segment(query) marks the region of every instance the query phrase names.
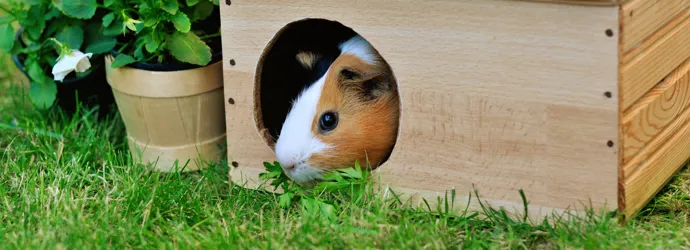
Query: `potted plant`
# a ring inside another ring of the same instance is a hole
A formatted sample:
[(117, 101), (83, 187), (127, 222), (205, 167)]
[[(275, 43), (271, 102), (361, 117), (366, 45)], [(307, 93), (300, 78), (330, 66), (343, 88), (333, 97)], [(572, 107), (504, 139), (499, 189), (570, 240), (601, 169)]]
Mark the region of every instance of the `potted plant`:
[[(99, 9), (95, 0), (80, 1), (78, 6), (70, 1), (30, 0), (5, 0), (0, 3), (0, 11), (5, 12), (0, 21), (0, 49), (12, 54), (16, 66), (30, 79), (29, 98), (38, 109), (46, 109), (59, 106), (68, 112), (75, 112), (77, 101), (89, 106), (97, 104), (101, 107), (99, 113), (103, 115), (114, 101), (109, 85), (105, 82), (105, 73), (102, 56), (114, 48), (119, 29), (106, 29), (101, 25), (105, 10)], [(19, 23), (19, 28), (15, 29), (15, 23)]]
[(142, 160), (146, 163), (154, 163), (159, 171), (169, 171), (176, 167), (181, 170), (195, 170), (206, 166), (205, 160), (216, 160), (225, 155), (221, 152), (225, 144), (225, 124), (222, 65), (221, 60), (220, 17), (218, 1), (209, 0), (108, 0), (102, 5), (110, 11), (103, 17), (103, 28), (108, 29), (121, 29), (116, 46), (105, 58), (106, 77), (114, 94), (117, 106), (126, 128), (129, 146), (134, 158)]

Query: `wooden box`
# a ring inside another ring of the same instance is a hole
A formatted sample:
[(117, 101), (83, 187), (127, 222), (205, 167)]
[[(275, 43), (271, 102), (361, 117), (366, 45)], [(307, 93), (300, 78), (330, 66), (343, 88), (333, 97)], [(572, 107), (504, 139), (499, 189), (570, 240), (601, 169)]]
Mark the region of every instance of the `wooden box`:
[[(484, 202), (518, 212), (524, 210), (519, 190), (523, 189), (530, 203), (530, 214), (537, 217), (565, 210), (577, 212), (586, 207), (601, 211), (619, 210), (629, 216), (640, 210), (690, 157), (690, 128), (688, 124), (690, 99), (690, 0), (579, 0), (565, 1), (469, 0), (409, 1), (372, 0), (365, 1), (265, 0), (229, 0), (221, 3), (228, 149), (232, 181), (255, 188), (265, 161), (274, 162), (275, 156), (255, 113), (256, 76), (264, 53), (278, 32), (290, 23), (308, 18), (320, 18), (340, 22), (370, 41), (392, 68), (398, 80), (402, 105), (398, 140), (389, 160), (376, 171), (382, 183), (417, 204), (424, 198), (432, 203), (450, 189), (456, 189), (456, 209), (463, 209), (474, 186)], [(470, 208), (477, 209), (477, 203), (473, 196)]]

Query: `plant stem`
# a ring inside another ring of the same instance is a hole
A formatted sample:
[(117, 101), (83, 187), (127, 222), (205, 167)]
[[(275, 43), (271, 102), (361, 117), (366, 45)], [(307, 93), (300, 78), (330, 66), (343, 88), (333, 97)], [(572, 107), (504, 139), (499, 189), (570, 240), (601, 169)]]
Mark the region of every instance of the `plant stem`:
[(201, 36), (200, 39), (203, 40), (207, 39), (221, 36), (220, 32), (217, 33), (204, 36)]
[(122, 53), (125, 49), (126, 48), (131, 44), (127, 43), (119, 49), (118, 49), (117, 53), (119, 54)]
[(153, 59), (159, 55), (154, 54), (150, 56), (149, 57), (144, 59), (143, 62), (145, 63), (151, 60), (152, 59)]
[(17, 19), (16, 15), (9, 10), (3, 5), (0, 4), (0, 10), (1, 10), (10, 15), (16, 19)]

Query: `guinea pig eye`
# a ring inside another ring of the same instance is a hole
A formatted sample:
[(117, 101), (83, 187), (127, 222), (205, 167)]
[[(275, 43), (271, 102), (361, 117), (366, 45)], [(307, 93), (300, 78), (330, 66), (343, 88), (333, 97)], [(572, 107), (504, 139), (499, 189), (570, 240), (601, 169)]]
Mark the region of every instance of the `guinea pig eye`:
[(319, 124), (322, 131), (326, 132), (332, 130), (337, 126), (338, 120), (337, 116), (335, 113), (331, 112), (327, 112), (323, 114), (322, 114), (319, 120)]

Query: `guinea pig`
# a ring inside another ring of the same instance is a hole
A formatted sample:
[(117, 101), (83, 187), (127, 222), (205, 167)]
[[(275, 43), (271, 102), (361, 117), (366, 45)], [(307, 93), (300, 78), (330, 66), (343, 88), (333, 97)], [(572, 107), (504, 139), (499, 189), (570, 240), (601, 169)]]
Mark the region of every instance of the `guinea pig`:
[(333, 59), (308, 52), (300, 52), (295, 57), (305, 68), (324, 67), (323, 74), (315, 81), (307, 85), (292, 103), (275, 144), (276, 157), (288, 177), (301, 186), (312, 186), (321, 181), (324, 174), (335, 169), (351, 167), (358, 159), (361, 166), (368, 166), (373, 170), (389, 157), (397, 138), (400, 106), (397, 86), (391, 69), (369, 42), (357, 35), (339, 44), (340, 54)]

